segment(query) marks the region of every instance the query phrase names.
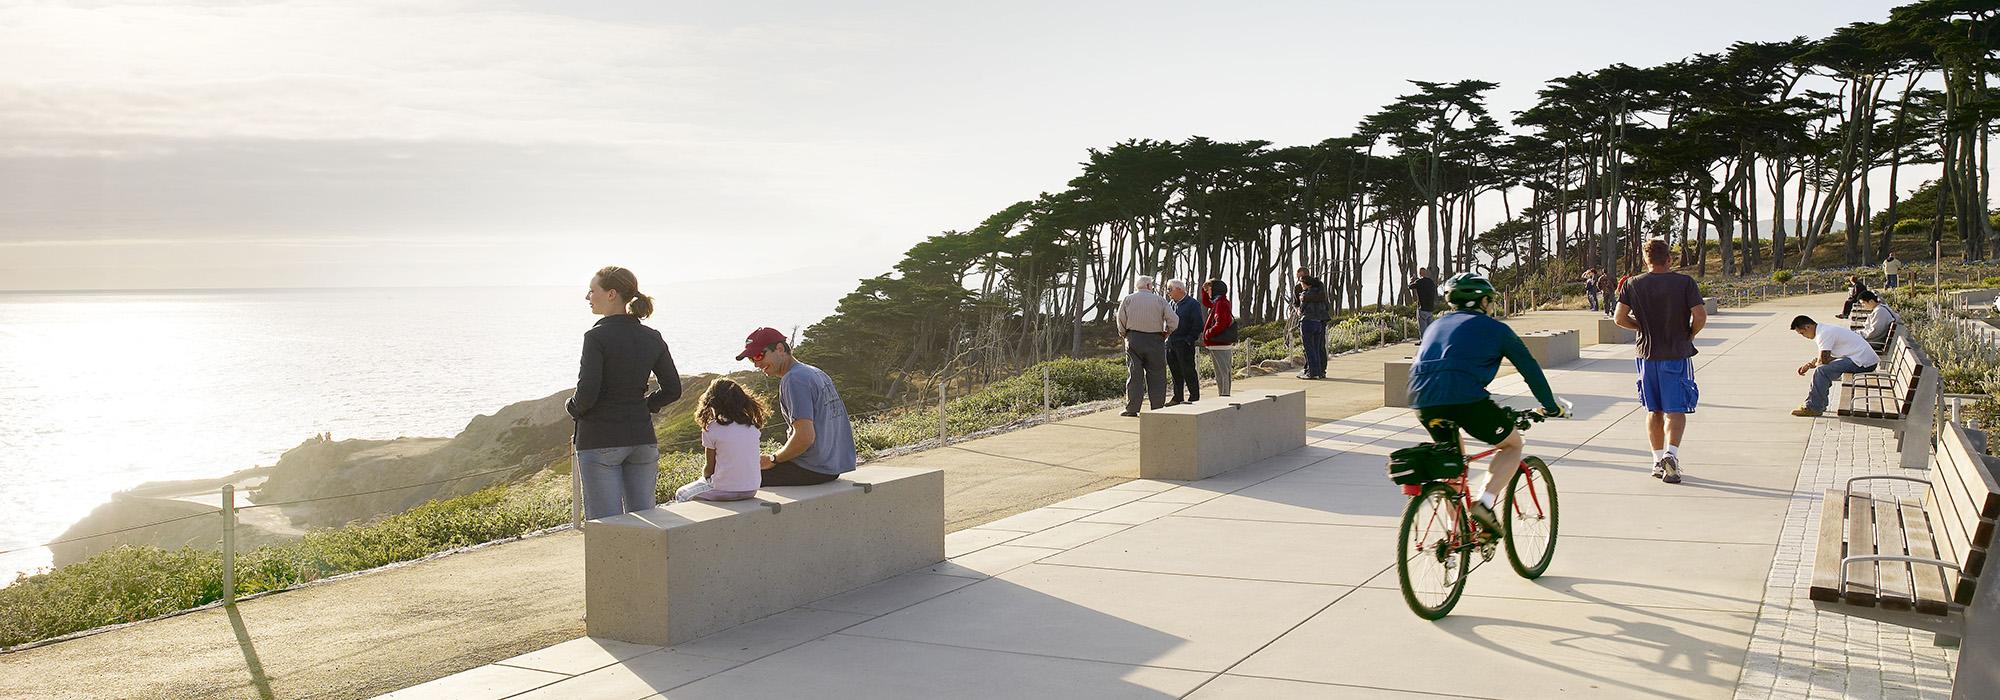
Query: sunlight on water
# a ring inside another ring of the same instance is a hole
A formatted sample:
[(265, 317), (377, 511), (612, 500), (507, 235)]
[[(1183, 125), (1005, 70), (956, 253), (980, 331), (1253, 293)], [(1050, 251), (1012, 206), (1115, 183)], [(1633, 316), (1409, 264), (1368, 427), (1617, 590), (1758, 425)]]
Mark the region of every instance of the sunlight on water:
[[(0, 551), (47, 542), (116, 492), (149, 481), (207, 478), (274, 462), (279, 454), (318, 432), (332, 432), (336, 439), (451, 436), (475, 416), (572, 386), (581, 333), (594, 321), (577, 288), (498, 288), (494, 289), (395, 289), (104, 294), (0, 294), (0, 513)], [(789, 329), (831, 312), (840, 290), (733, 290), (705, 283), (702, 294), (728, 290), (720, 302), (693, 303), (664, 296), (652, 325), (666, 336), (683, 374), (744, 368), (731, 360), (748, 330), (760, 324)], [(0, 557), (0, 586), (12, 581), (13, 573), (49, 565), (47, 550), (36, 548)]]

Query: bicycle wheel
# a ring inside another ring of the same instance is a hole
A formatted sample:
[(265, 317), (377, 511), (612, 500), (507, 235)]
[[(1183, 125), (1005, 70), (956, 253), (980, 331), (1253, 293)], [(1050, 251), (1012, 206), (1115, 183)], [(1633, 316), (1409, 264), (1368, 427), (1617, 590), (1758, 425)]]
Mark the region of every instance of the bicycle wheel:
[(1461, 597), (1469, 571), (1470, 548), (1465, 546), (1469, 531), (1458, 495), (1443, 483), (1430, 483), (1410, 500), (1402, 519), (1399, 534), (1397, 571), (1400, 587), (1408, 607), (1421, 618), (1435, 620), (1445, 616)]
[(1505, 545), (1510, 565), (1523, 578), (1534, 579), (1543, 574), (1551, 563), (1558, 533), (1559, 513), (1556, 487), (1546, 463), (1536, 457), (1527, 457), (1510, 481), (1503, 506), (1505, 522)]

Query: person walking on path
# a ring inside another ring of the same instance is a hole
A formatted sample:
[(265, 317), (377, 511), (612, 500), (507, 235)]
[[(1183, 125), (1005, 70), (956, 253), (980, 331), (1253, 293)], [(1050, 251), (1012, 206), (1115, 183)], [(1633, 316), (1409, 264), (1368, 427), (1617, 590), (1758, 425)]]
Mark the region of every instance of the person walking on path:
[(1300, 267), (1296, 272), (1298, 282), (1294, 291), (1294, 302), (1301, 316), (1300, 326), (1306, 366), (1297, 376), (1302, 379), (1315, 380), (1324, 379), (1328, 361), (1326, 341), (1327, 324), (1331, 319), (1330, 310), (1331, 306), (1327, 287), (1323, 281), (1309, 274), (1307, 267)]
[(1590, 311), (1596, 312), (1601, 310), (1600, 301), (1599, 276), (1595, 267), (1585, 270), (1583, 277), (1584, 289)]
[(1814, 341), (1819, 352), (1816, 358), (1801, 366), (1797, 371), (1802, 376), (1809, 372), (1814, 373), (1805, 405), (1792, 411), (1792, 415), (1803, 417), (1822, 416), (1828, 404), (1828, 397), (1832, 384), (1842, 374), (1861, 374), (1875, 371), (1880, 357), (1861, 335), (1844, 327), (1818, 324), (1808, 316), (1800, 315), (1794, 318), (1790, 327), (1801, 336)]
[(1116, 321), (1127, 352), (1128, 377), (1126, 383), (1127, 405), (1121, 416), (1137, 417), (1143, 399), (1149, 399), (1150, 409), (1160, 409), (1163, 404), (1167, 388), (1166, 338), (1177, 328), (1178, 318), (1171, 303), (1155, 291), (1155, 279), (1149, 276), (1138, 276), (1135, 282), (1136, 289), (1121, 301), (1116, 313)]
[(1219, 396), (1230, 397), (1230, 383), (1233, 375), (1232, 350), (1238, 338), (1227, 283), (1217, 278), (1203, 284), (1200, 293), (1200, 303), (1208, 312), (1207, 319), (1201, 338), (1202, 345), (1210, 354), (1217, 378), (1217, 392)]
[(1885, 274), (1885, 289), (1892, 289), (1899, 286), (1899, 274), (1903, 264), (1893, 252), (1887, 255), (1882, 263), (1883, 270)]
[(1637, 362), (1639, 399), (1649, 413), (1648, 434), (1654, 466), (1651, 474), (1665, 483), (1680, 483), (1683, 471), (1678, 459), (1678, 447), (1684, 434), (1686, 415), (1697, 410), (1698, 390), (1690, 359), (1698, 352), (1692, 341), (1706, 324), (1706, 307), (1695, 280), (1670, 269), (1671, 252), (1665, 240), (1649, 240), (1644, 251), (1650, 269), (1621, 283), (1615, 311), (1615, 325), (1637, 331)]
[(1437, 307), (1438, 295), (1438, 285), (1429, 267), (1420, 267), (1418, 276), (1406, 286), (1413, 292), (1413, 300), (1416, 305), (1417, 327), (1417, 335), (1420, 340), (1433, 321), (1433, 311)]
[(1849, 289), (1849, 294), (1844, 303), (1841, 313), (1836, 317), (1845, 320), (1851, 316), (1853, 306), (1859, 302), (1860, 295), (1870, 291), (1859, 275), (1851, 273), (1848, 277)]
[[(653, 313), (653, 298), (639, 292), (635, 274), (616, 266), (602, 268), (592, 276), (586, 298), (593, 313), (602, 316), (585, 334), (576, 390), (564, 407), (574, 421), (575, 475), (581, 490), (585, 519), (595, 519), (649, 509), (656, 505), (659, 451), (651, 415), (682, 397), (682, 384), (671, 355), (659, 332), (639, 322)], [(656, 377), (661, 388), (648, 394), (649, 375)]]
[(1168, 336), (1166, 345), (1168, 366), (1173, 395), (1166, 405), (1176, 405), (1184, 403), (1198, 402), (1200, 392), (1200, 380), (1197, 369), (1196, 349), (1204, 329), (1202, 308), (1199, 302), (1189, 295), (1185, 282), (1176, 278), (1167, 282), (1167, 297), (1172, 305), (1177, 319), (1174, 329)]
[(760, 457), (761, 483), (764, 487), (809, 485), (828, 482), (856, 468), (857, 456), (849, 413), (832, 380), (821, 369), (795, 359), (786, 335), (772, 328), (758, 328), (749, 335), (737, 360), (750, 359), (763, 374), (779, 379), (779, 404), (787, 425), (787, 437), (779, 451)]

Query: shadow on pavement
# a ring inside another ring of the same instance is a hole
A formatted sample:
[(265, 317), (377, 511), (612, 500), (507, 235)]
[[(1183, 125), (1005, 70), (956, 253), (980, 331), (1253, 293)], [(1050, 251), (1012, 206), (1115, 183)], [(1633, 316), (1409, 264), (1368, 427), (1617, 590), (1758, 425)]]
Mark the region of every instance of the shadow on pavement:
[(269, 679), (266, 675), (242, 617), (236, 606), (232, 604), (224, 607), (239, 647), (244, 657), (246, 666), (259, 697), (265, 700), (271, 700), (275, 697), (271, 689)]

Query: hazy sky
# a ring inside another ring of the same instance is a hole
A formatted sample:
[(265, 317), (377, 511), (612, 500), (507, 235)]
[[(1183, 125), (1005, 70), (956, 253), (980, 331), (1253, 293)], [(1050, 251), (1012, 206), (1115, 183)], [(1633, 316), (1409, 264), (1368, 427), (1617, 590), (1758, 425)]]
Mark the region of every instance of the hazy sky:
[(1545, 79), (1616, 62), (1649, 65), (1742, 41), (1823, 35), (1846, 22), (1883, 19), (1894, 2), (1787, 0), (1172, 3), (1168, 2), (462, 2), (446, 1), (230, 2), (0, 2), (0, 289), (579, 283), (600, 264), (625, 264), (653, 282), (794, 272), (849, 279), (883, 272), (912, 241), (941, 230), (969, 227), (1009, 203), (1063, 187), (1088, 149), (1131, 137), (1265, 139), (1287, 146), (1349, 133), (1361, 117), (1409, 90), (1404, 79), (1497, 81), (1496, 111), (1523, 109)]

